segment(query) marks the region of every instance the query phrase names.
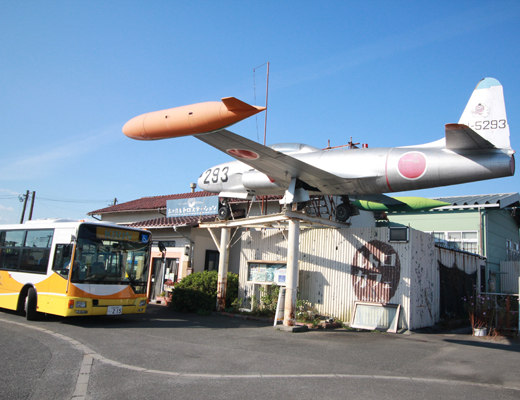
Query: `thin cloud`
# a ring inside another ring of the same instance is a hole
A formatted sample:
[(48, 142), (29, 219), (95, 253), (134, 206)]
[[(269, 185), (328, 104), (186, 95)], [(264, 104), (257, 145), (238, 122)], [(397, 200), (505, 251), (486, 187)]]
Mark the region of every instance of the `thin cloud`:
[(21, 194), (18, 192), (7, 189), (0, 189), (0, 192), (7, 193), (7, 194), (17, 196)]
[(280, 78), (277, 82), (277, 87), (285, 87), (298, 85), (304, 82), (335, 74), (344, 70), (396, 55), (444, 41), (498, 24), (510, 19), (517, 18), (519, 13), (511, 10), (505, 10), (489, 11), (487, 5), (485, 11), (481, 8), (475, 8), (465, 13), (436, 20), (415, 29), (383, 37), (379, 40), (356, 47), (352, 47), (348, 50), (314, 64), (306, 66), (298, 70), (291, 70), (289, 74)]
[(16, 223), (16, 219), (15, 212), (14, 208), (10, 206), (4, 206), (0, 204), (0, 222), (3, 223)]
[(97, 150), (101, 146), (106, 146), (119, 138), (112, 133), (120, 129), (119, 125), (118, 125), (77, 136), (65, 144), (53, 145), (47, 149), (32, 150), (32, 154), (20, 156), (19, 159), (15, 156), (10, 159), (4, 160), (3, 164), (0, 168), (0, 181), (15, 181), (45, 178), (57, 169), (62, 168), (71, 160), (75, 160), (93, 151)]

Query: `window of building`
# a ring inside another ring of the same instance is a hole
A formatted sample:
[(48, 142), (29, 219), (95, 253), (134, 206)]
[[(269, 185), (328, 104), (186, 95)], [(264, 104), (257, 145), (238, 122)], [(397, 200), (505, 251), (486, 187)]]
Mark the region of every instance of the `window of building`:
[(435, 243), (447, 248), (465, 251), (477, 254), (479, 253), (478, 231), (446, 231), (442, 232), (433, 232)]
[(214, 250), (206, 250), (205, 261), (205, 271), (209, 271), (218, 270), (219, 262), (219, 252)]
[(515, 243), (510, 240), (506, 240), (506, 261), (520, 261), (520, 251), (519, 244)]

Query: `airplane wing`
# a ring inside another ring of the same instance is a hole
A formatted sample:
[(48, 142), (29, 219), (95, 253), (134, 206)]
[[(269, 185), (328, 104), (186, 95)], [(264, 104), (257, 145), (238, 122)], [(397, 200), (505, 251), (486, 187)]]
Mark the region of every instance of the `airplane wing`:
[(313, 188), (326, 193), (340, 195), (362, 193), (366, 192), (365, 183), (369, 185), (378, 177), (368, 177), (352, 179), (344, 179), (286, 154), (282, 153), (226, 130), (195, 135), (196, 138), (210, 145), (240, 161), (265, 174), (275, 183), (284, 188), (288, 188), (292, 178), (296, 178)]
[(495, 146), (472, 129), (466, 125), (462, 124), (445, 124), (446, 148), (456, 151), (461, 150), (469, 150), (492, 149), (496, 148)]

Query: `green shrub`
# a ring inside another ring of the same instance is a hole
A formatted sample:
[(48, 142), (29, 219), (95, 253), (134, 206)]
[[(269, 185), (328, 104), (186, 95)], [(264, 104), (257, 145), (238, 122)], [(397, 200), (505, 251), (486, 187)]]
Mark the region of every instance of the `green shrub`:
[(260, 299), (261, 305), (264, 311), (270, 316), (274, 316), (276, 312), (279, 294), (280, 288), (277, 284), (273, 284), (264, 289), (262, 286), (260, 289), (261, 294)]
[[(172, 309), (175, 311), (197, 313), (201, 316), (205, 311), (209, 312), (214, 310), (216, 305), (217, 289), (218, 273), (215, 269), (214, 271), (204, 271), (191, 274), (184, 278), (177, 284), (172, 292)], [(238, 274), (228, 273), (227, 279), (226, 302), (226, 307), (230, 307), (233, 302), (238, 298)]]
[(226, 296), (226, 308), (227, 308), (231, 307), (233, 303), (237, 301), (238, 297), (238, 292), (239, 276), (238, 274), (228, 273), (227, 279)]
[(209, 295), (198, 290), (176, 287), (172, 292), (172, 296), (171, 307), (174, 311), (186, 313), (199, 313), (202, 309), (209, 312), (213, 310), (215, 306), (215, 297)]

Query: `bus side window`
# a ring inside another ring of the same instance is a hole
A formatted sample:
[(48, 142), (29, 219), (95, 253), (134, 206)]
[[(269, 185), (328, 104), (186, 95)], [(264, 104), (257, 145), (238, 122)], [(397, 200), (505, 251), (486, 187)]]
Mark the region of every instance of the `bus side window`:
[(57, 244), (56, 247), (52, 269), (53, 271), (57, 273), (64, 278), (68, 278), (70, 264), (72, 252), (73, 244)]

